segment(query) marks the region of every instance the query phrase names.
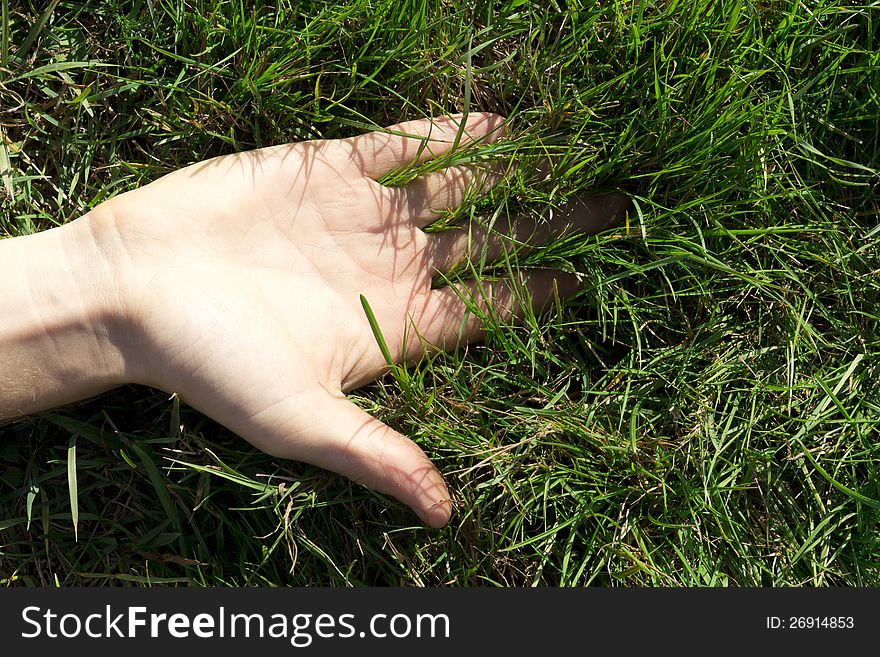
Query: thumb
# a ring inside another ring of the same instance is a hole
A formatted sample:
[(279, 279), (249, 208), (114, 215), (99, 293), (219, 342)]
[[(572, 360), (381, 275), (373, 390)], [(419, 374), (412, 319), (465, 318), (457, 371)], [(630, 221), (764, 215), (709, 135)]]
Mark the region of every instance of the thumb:
[(269, 417), (262, 415), (260, 425), (261, 440), (251, 440), (255, 445), (276, 456), (301, 460), (338, 473), (372, 489), (392, 496), (409, 506), (429, 526), (439, 528), (448, 522), (451, 512), (449, 494), (438, 471), (424, 453), (414, 442), (363, 411), (344, 397), (321, 392), (307, 400), (299, 397), (274, 406)]

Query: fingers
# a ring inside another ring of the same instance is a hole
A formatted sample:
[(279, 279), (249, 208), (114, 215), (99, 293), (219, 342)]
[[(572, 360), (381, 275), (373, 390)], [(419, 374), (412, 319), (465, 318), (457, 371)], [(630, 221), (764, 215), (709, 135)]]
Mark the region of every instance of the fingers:
[(384, 191), (398, 221), (411, 222), (420, 227), (425, 227), (437, 219), (442, 212), (459, 207), (466, 198), (480, 196), (503, 179), (503, 167), (497, 164), (489, 166), (452, 166), (440, 171), (422, 175), (405, 187), (389, 188)]
[(338, 141), (350, 160), (366, 176), (377, 179), (395, 168), (422, 162), (448, 153), (455, 146), (461, 147), (478, 142), (493, 142), (502, 136), (504, 119), (498, 115), (486, 113), (471, 113), (467, 117), (462, 129), (462, 116), (458, 115), (404, 122), (387, 128), (383, 131), (377, 131)]
[(529, 306), (538, 312), (557, 296), (561, 299), (570, 296), (578, 289), (578, 281), (573, 275), (554, 269), (521, 272), (516, 280), (482, 281), (463, 281), (433, 290), (421, 311), (414, 313), (414, 322), (419, 328), (420, 335), (429, 343), (443, 350), (453, 349), (460, 345), (481, 340), (483, 331), (483, 320), (491, 316), (504, 321), (514, 318), (521, 318)]
[(411, 508), (429, 526), (437, 528), (447, 524), (451, 513), (449, 494), (438, 471), (420, 448), (412, 441), (366, 413), (342, 396), (336, 397), (323, 390), (305, 398), (298, 396), (277, 404), (252, 418), (252, 426), (237, 432), (263, 450), (276, 456), (304, 461), (341, 474), (356, 482), (396, 498)]
[(622, 193), (578, 198), (551, 212), (547, 218), (539, 222), (530, 217), (519, 217), (511, 220), (500, 218), (489, 228), (474, 223), (435, 234), (430, 236), (428, 259), (436, 271), (448, 271), (466, 259), (477, 260), (483, 257), (488, 261), (496, 260), (502, 253), (527, 252), (549, 242), (574, 234), (595, 234), (623, 220), (631, 207), (631, 201)]

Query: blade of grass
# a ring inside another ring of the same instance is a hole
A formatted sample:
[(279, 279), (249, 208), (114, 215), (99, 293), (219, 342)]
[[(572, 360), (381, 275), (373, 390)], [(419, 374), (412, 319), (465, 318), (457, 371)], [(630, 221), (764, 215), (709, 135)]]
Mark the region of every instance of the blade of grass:
[(373, 311), (368, 301), (362, 293), (360, 297), (361, 304), (370, 325), (371, 330), (383, 356), (389, 368), (395, 368), (396, 366)]
[(76, 458), (76, 436), (74, 435), (71, 439), (67, 452), (67, 475), (69, 498), (75, 541), (78, 541), (78, 521), (79, 517), (78, 502), (78, 488)]
[(4, 69), (8, 69), (9, 41), (9, 0), (3, 0), (0, 3), (0, 68)]
[(32, 518), (33, 507), (33, 503), (36, 497), (39, 493), (39, 487), (32, 484), (29, 489), (26, 499), (26, 508), (27, 520), (26, 531), (29, 531)]
[(60, 2), (60, 0), (53, 0), (49, 6), (38, 19), (32, 27), (28, 34), (23, 41), (16, 53), (19, 61), (24, 62), (31, 48), (41, 33)]

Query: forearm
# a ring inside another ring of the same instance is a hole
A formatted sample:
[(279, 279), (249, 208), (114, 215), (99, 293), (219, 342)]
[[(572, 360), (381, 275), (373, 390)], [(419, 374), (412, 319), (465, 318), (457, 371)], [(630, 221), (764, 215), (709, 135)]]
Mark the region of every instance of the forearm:
[(87, 215), (69, 224), (34, 235), (0, 240), (0, 421), (13, 419), (92, 396), (126, 381), (122, 323), (113, 272), (95, 237), (92, 217)]

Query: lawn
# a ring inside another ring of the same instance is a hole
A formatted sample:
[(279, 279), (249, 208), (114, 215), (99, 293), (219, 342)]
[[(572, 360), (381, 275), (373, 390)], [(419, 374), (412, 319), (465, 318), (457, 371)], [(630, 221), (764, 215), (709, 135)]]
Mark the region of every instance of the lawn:
[[(0, 428), (0, 584), (9, 585), (800, 586), (880, 586), (880, 309), (880, 195), (880, 3), (824, 1), (661, 0), (580, 2), (363, 0), (349, 2), (184, 0), (0, 1), (0, 234), (16, 236), (68, 222), (102, 201), (205, 157), (291, 141), (349, 136), (399, 121), (454, 112), (491, 111), (513, 118), (508, 145), (522, 166), (503, 187), (445, 220), (448, 224), (508, 211), (546, 217), (552, 208), (580, 194), (623, 191), (636, 205), (625, 225), (546, 246), (513, 265), (554, 266), (579, 274), (583, 287), (575, 297), (517, 325), (491, 323), (484, 343), (429, 359), (350, 395), (359, 405), (420, 444), (446, 477), (456, 508), (447, 528), (429, 530), (404, 506), (319, 468), (267, 456), (166, 392), (134, 386)], [(535, 163), (553, 162), (549, 175), (534, 175)]]

